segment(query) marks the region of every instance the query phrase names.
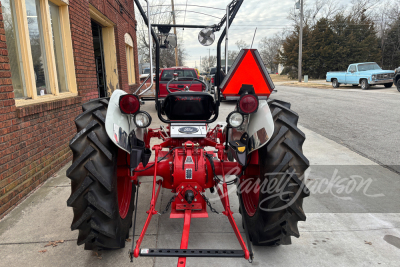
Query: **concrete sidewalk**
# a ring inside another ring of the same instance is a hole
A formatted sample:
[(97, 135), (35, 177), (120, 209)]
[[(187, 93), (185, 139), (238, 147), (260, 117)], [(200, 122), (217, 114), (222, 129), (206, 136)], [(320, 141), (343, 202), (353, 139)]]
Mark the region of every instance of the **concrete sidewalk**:
[[(400, 266), (400, 213), (339, 213), (335, 212), (317, 213), (307, 213), (311, 210), (318, 210), (320, 205), (329, 210), (335, 204), (324, 201), (320, 195), (313, 195), (305, 200), (305, 210), (307, 214), (307, 222), (299, 222), (301, 237), (297, 239), (293, 238), (292, 246), (283, 246), (272, 248), (254, 247), (255, 257), (253, 266), (360, 266), (373, 265)], [(131, 242), (127, 242), (127, 247), (116, 251), (103, 251), (99, 256), (76, 245), (77, 232), (70, 232), (70, 224), (73, 218), (72, 209), (65, 205), (70, 193), (70, 181), (65, 175), (66, 166), (49, 180), (0, 222), (0, 266), (130, 266), (128, 252)], [(322, 165), (334, 162), (338, 165), (364, 165), (374, 171), (381, 172), (399, 181), (399, 176), (375, 164), (340, 145), (308, 130), (303, 129), (308, 138), (304, 149), (312, 164)], [(192, 219), (189, 248), (226, 248), (241, 249), (226, 217), (210, 213), (209, 219)], [(169, 219), (167, 214), (160, 217), (155, 215), (149, 228), (142, 247), (179, 248), (183, 219)], [(150, 198), (149, 192), (151, 188), (150, 179), (145, 179), (140, 190), (136, 236), (138, 235), (145, 220)], [(246, 260), (238, 259), (191, 258), (186, 266), (251, 266)], [(176, 266), (177, 258), (139, 258), (134, 260), (133, 266)], [(171, 196), (170, 192), (163, 189), (157, 209), (163, 209)], [(231, 194), (231, 202), (234, 212), (238, 211), (238, 204), (236, 194)], [(64, 240), (56, 246), (45, 247), (48, 241)], [(236, 212), (234, 217), (241, 227), (241, 215)], [(217, 210), (222, 210), (222, 206), (214, 199), (213, 204)], [(399, 205), (398, 199), (393, 199), (393, 205)], [(399, 183), (394, 185), (398, 193)]]

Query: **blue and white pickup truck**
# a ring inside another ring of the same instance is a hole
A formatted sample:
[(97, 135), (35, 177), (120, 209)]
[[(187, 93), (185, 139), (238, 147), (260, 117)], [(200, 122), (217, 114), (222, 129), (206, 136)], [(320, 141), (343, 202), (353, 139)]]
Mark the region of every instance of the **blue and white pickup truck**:
[(332, 82), (333, 88), (339, 88), (340, 84), (357, 86), (360, 84), (362, 89), (368, 89), (372, 85), (383, 85), (387, 88), (391, 88), (393, 84), (394, 70), (382, 70), (377, 63), (371, 62), (367, 62), (365, 63), (358, 63), (349, 65), (347, 72), (328, 72), (326, 76), (326, 82)]

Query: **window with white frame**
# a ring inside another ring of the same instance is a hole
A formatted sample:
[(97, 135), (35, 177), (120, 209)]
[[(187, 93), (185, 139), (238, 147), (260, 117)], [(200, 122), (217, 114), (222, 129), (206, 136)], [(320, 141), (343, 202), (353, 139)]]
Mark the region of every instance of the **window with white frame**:
[(66, 73), (63, 44), (62, 35), (62, 31), (60, 17), (60, 7), (55, 4), (49, 1), (50, 16), (53, 40), (54, 52), (54, 58), (55, 62), (58, 81), (58, 87), (60, 92), (68, 92), (68, 83)]
[(135, 74), (135, 64), (134, 55), (133, 40), (131, 36), (127, 33), (126, 33), (124, 37), (125, 37), (126, 52), (127, 64), (128, 80), (130, 85), (136, 83)]
[(11, 73), (12, 77), (12, 82), (14, 90), (15, 97), (18, 98), (24, 97), (26, 94), (26, 88), (24, 83), (24, 79), (20, 49), (19, 44), (19, 38), (18, 31), (15, 8), (14, 4), (12, 0), (2, 0), (2, 12), (4, 24), (6, 39), (8, 54), (10, 62)]
[(76, 93), (76, 87), (69, 22), (68, 7), (64, 0), (2, 0), (2, 6), (7, 46), (12, 78), (12, 82), (16, 99), (26, 98), (38, 99), (42, 96), (49, 95), (57, 95), (70, 92)]

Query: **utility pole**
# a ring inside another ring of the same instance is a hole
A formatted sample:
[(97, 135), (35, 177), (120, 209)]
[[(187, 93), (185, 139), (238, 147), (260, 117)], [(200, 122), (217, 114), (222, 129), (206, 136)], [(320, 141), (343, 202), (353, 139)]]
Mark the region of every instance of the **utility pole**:
[(302, 51), (303, 33), (303, 0), (300, 0), (300, 24), (299, 43), (299, 51), (298, 70), (298, 78), (299, 82), (302, 82)]
[(207, 64), (210, 71), (211, 68), (211, 64), (210, 63), (211, 59), (210, 58), (210, 54), (211, 48), (208, 48), (209, 52), (209, 57), (207, 61)]
[[(174, 0), (171, 0), (172, 10), (173, 21), (173, 25), (176, 25), (175, 17), (174, 4)], [(179, 66), (178, 57), (178, 44), (175, 48), (175, 65), (178, 66)], [(173, 27), (175, 36), (176, 36), (176, 27)]]

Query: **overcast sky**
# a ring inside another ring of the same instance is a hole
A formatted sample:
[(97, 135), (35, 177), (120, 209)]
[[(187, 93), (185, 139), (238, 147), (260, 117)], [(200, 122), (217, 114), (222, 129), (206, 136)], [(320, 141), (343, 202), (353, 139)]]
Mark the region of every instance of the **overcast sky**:
[[(257, 26), (257, 32), (254, 41), (253, 48), (257, 48), (260, 40), (264, 37), (271, 37), (276, 33), (280, 33), (285, 28), (292, 27), (292, 22), (287, 19), (290, 12), (294, 10), (294, 5), (297, 0), (245, 0), (242, 5), (230, 29), (229, 36), (229, 50), (237, 50), (236, 41), (241, 39), (250, 45), (252, 41), (255, 29)], [(175, 10), (181, 12), (175, 24), (193, 24), (210, 25), (218, 23), (225, 13), (225, 9), (230, 0), (174, 0), (175, 4)], [(200, 56), (204, 57), (210, 53), (216, 55), (216, 51), (217, 41), (222, 31), (216, 33), (216, 40), (213, 45), (206, 47), (201, 45), (198, 41), (198, 34), (201, 29), (187, 29), (183, 30), (178, 28), (177, 35), (183, 39), (187, 55), (185, 65), (192, 67), (200, 65)], [(337, 0), (340, 4), (348, 5), (351, 0)], [(192, 12), (190, 11), (206, 13), (215, 17), (208, 16)], [(192, 5), (199, 5), (214, 8), (212, 9)], [(307, 3), (313, 4), (315, 0), (308, 0)], [(170, 0), (165, 0), (165, 4), (170, 4)], [(146, 5), (143, 0), (141, 5)], [(186, 1), (188, 5), (186, 9)], [(185, 9), (187, 10), (185, 16)]]

